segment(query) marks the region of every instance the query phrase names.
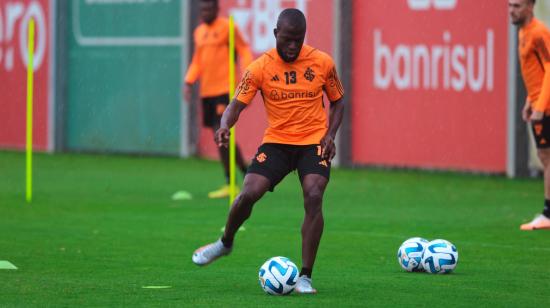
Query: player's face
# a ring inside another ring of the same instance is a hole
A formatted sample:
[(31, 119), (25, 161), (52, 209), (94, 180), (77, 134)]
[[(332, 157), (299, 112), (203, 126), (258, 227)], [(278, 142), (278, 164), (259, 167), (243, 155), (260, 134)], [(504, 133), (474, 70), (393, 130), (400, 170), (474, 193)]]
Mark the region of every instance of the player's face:
[(305, 29), (301, 29), (298, 27), (294, 27), (284, 24), (282, 24), (279, 28), (275, 29), (274, 32), (276, 40), (276, 46), (279, 56), (286, 62), (293, 62), (297, 59), (303, 45), (304, 40), (305, 36)]
[(202, 21), (208, 24), (211, 24), (216, 18), (218, 13), (218, 9), (217, 4), (213, 1), (201, 1), (199, 2), (199, 6), (200, 16)]
[(519, 26), (523, 25), (530, 14), (532, 14), (533, 7), (529, 0), (508, 0), (508, 9), (512, 23)]

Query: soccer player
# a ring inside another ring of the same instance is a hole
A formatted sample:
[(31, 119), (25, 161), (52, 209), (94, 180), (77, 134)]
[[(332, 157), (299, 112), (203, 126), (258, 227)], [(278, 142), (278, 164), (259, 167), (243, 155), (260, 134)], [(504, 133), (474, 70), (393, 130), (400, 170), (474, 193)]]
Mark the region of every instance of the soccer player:
[(522, 113), (523, 120), (531, 124), (537, 147), (537, 154), (542, 163), (544, 170), (545, 203), (543, 212), (528, 223), (522, 224), (520, 230), (550, 229), (550, 51), (550, 32), (543, 23), (536, 19), (533, 11), (536, 0), (509, 0), (509, 13), (513, 24), (519, 27), (519, 56), (522, 74), (528, 94)]
[[(184, 95), (187, 101), (191, 100), (192, 86), (200, 77), (200, 94), (202, 101), (203, 125), (210, 128), (215, 132), (219, 127), (221, 116), (229, 102), (229, 21), (225, 18), (218, 17), (219, 6), (217, 0), (200, 0), (199, 4), (200, 16), (202, 23), (195, 29), (194, 34), (195, 49), (190, 66), (185, 77)], [(207, 195), (211, 198), (221, 198), (229, 196), (229, 150), (225, 147), (219, 147), (219, 154), (225, 172), (226, 182), (219, 190), (213, 191)], [(252, 52), (242, 37), (237, 27), (235, 27), (235, 45), (241, 67), (246, 68), (253, 60)], [(236, 147), (236, 160), (238, 166), (244, 174), (247, 168), (237, 145)]]
[[(305, 215), (301, 231), (302, 239), (302, 267), (295, 290), (299, 293), (317, 293), (312, 286), (311, 276), (324, 225), (322, 210), (323, 195), (329, 180), (331, 161), (336, 152), (334, 140), (343, 117), (343, 88), (337, 76), (335, 66), (330, 56), (310, 46), (303, 44), (306, 31), (306, 19), (302, 12), (296, 9), (285, 9), (280, 13), (274, 33), (277, 47), (262, 55), (248, 67), (239, 85), (235, 97), (222, 116), (220, 127), (216, 133), (215, 138), (219, 146), (227, 147), (230, 129), (237, 121), (240, 114), (252, 100), (257, 91), (261, 91), (267, 115), (268, 125), (263, 140), (244, 179), (243, 189), (233, 203), (226, 223), (224, 234), (218, 241), (202, 247), (194, 252), (191, 260), (198, 265), (205, 265), (231, 252), (234, 238), (238, 229), (250, 215), (254, 204), (268, 191), (273, 191), (276, 185), (291, 171), (297, 170), (302, 188)], [(331, 103), (328, 124), (323, 99), (323, 91)]]

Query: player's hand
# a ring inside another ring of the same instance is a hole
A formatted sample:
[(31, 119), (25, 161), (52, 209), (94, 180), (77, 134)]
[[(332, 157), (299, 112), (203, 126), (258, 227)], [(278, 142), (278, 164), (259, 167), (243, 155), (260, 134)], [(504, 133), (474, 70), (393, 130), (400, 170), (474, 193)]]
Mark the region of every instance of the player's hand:
[(321, 140), (320, 144), (322, 149), (321, 157), (325, 160), (330, 163), (336, 154), (336, 149), (335, 145), (334, 140), (331, 135), (325, 135)]
[(190, 103), (192, 98), (192, 94), (193, 88), (191, 84), (185, 84), (183, 90), (184, 98), (188, 104), (189, 103)]
[(215, 133), (215, 141), (219, 148), (220, 147), (228, 147), (229, 141), (230, 132), (228, 128), (226, 128), (220, 127)]
[(535, 122), (540, 121), (543, 119), (544, 113), (545, 112), (537, 111), (533, 111), (529, 119), (531, 122)]
[(526, 100), (525, 104), (522, 110), (522, 118), (525, 122), (529, 122), (531, 117), (532, 110), (530, 104), (528, 100)]

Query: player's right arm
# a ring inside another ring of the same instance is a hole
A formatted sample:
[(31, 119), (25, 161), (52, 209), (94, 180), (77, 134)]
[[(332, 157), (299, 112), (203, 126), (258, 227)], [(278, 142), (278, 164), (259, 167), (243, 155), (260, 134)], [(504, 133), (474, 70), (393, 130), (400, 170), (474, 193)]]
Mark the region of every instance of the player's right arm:
[(255, 60), (247, 69), (236, 90), (235, 96), (230, 104), (225, 110), (221, 118), (220, 127), (215, 134), (215, 142), (220, 147), (222, 146), (227, 147), (228, 145), (230, 133), (229, 129), (235, 125), (241, 113), (253, 99), (257, 91), (261, 88), (262, 80), (262, 69), (260, 60)]
[(215, 140), (216, 144), (220, 147), (227, 147), (229, 142), (230, 133), (229, 129), (235, 125), (241, 113), (246, 107), (248, 105), (236, 99), (233, 99), (224, 112), (222, 116), (220, 124), (220, 128), (216, 131), (215, 136)]
[(192, 61), (188, 69), (187, 73), (185, 77), (184, 93), (184, 97), (187, 102), (190, 102), (191, 98), (192, 91), (192, 87), (193, 85), (199, 77), (200, 75), (200, 66), (199, 62), (198, 51), (196, 51), (193, 56)]
[(184, 97), (187, 102), (190, 102), (192, 91), (192, 86), (200, 76), (201, 72), (200, 59), (200, 48), (196, 46), (198, 46), (197, 38), (199, 37), (198, 28), (194, 34), (195, 48), (190, 65), (187, 71), (186, 75), (184, 79), (185, 84), (184, 87)]

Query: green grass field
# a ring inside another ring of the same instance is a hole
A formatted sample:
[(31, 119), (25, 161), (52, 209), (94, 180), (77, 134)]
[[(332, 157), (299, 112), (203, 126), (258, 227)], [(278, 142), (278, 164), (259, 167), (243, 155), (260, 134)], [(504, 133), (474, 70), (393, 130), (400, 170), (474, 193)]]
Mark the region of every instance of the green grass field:
[[(259, 287), (257, 277), (259, 267), (269, 257), (280, 255), (289, 257), (300, 266), (300, 227), (303, 213), (297, 176), (293, 174), (257, 204), (244, 232), (238, 234), (232, 255), (203, 268), (196, 267), (190, 260), (194, 248), (218, 238), (228, 210), (227, 200), (208, 200), (206, 193), (221, 184), (223, 177), (218, 163), (193, 159), (126, 157), (122, 156), (60, 155), (35, 155), (34, 201), (30, 206), (24, 202), (24, 153), (0, 152), (0, 260), (7, 260), (18, 266), (19, 270), (0, 270), (0, 306), (96, 306), (255, 306), (336, 306), (546, 306), (549, 298), (548, 283), (550, 276), (550, 231), (520, 232), (518, 226), (541, 210), (543, 192), (541, 180), (508, 180), (504, 178), (446, 173), (368, 170), (334, 170), (324, 203), (325, 229), (313, 277), (319, 293), (314, 296), (291, 295), (284, 297), (267, 296)], [(396, 261), (396, 252), (401, 242), (414, 235), (430, 239), (443, 238), (454, 242), (461, 256), (455, 273), (448, 275), (403, 272)], [(181, 188), (195, 195), (192, 201), (172, 201), (170, 195)], [(143, 286), (172, 286), (167, 289), (144, 289)]]

